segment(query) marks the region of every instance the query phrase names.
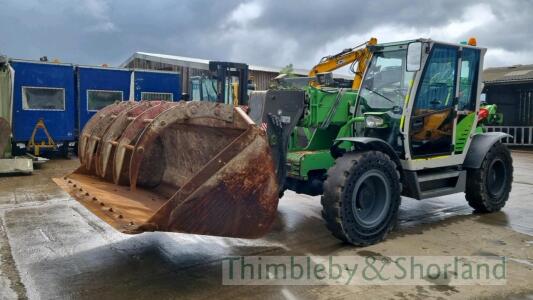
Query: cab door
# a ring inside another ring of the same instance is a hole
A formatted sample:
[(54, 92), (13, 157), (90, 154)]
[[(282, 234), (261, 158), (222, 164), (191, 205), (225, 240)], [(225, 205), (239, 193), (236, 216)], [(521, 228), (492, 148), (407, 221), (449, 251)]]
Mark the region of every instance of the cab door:
[(466, 47), (461, 49), (461, 55), (458, 87), (459, 91), (457, 110), (457, 117), (455, 139), (455, 153), (459, 154), (464, 152), (469, 137), (473, 126), (477, 125), (477, 106), (476, 108), (478, 93), (478, 80), (480, 67), (481, 49), (469, 48)]
[(451, 154), (454, 150), (454, 131), (456, 114), (457, 94), (457, 79), (458, 69), (459, 47), (439, 44), (434, 44), (430, 53), (418, 86), (410, 120), (409, 137), (411, 152), (413, 158), (418, 158), (445, 155)]

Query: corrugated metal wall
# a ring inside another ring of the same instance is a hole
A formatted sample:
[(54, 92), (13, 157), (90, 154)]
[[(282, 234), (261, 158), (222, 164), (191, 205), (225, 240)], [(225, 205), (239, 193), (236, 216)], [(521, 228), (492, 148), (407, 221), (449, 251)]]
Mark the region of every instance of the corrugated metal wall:
[(495, 85), (486, 85), (484, 90), (487, 95), (487, 102), (489, 103), (498, 105), (498, 112), (503, 113), (503, 126), (533, 126), (533, 83), (525, 83), (523, 84)]
[(277, 76), (280, 74), (278, 73), (267, 72), (259, 71), (255, 71), (251, 70), (250, 75), (256, 85), (256, 89), (259, 90), (264, 90), (268, 89), (270, 85), (272, 80)]
[[(153, 70), (176, 71), (180, 72), (182, 76), (182, 87), (184, 92), (189, 90), (189, 77), (193, 76), (208, 75), (210, 73), (206, 70), (197, 69), (158, 62), (156, 62), (135, 58), (126, 67), (130, 68), (149, 69)], [(256, 90), (263, 90), (267, 89), (270, 85), (272, 79), (276, 77), (279, 73), (260, 71), (254, 71), (250, 71), (250, 76), (253, 80), (256, 85)]]
[(533, 88), (530, 87), (529, 89), (523, 89), (519, 90), (519, 106), (518, 115), (519, 121), (522, 125), (533, 126)]

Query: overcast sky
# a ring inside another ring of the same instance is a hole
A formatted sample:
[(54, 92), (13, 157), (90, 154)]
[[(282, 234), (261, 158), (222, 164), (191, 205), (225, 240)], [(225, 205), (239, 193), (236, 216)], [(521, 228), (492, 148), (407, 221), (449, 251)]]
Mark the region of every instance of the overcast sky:
[(381, 42), (385, 42), (423, 37), (456, 42), (475, 36), (479, 45), (488, 48), (485, 66), (496, 66), (533, 63), (533, 0), (475, 1), (461, 0), (439, 1), (417, 0), (406, 1), (384, 0), (363, 1), (349, 0), (324, 0), (320, 1), (298, 0), (223, 0), (160, 0), (156, 1), (138, 0), (0, 0), (0, 52), (16, 58), (37, 59), (43, 55), (66, 62), (85, 64), (102, 64), (119, 65), (136, 51), (152, 52), (217, 60), (228, 60), (268, 66), (283, 66), (291, 63), (300, 68), (310, 68), (321, 57), (361, 43), (374, 36)]

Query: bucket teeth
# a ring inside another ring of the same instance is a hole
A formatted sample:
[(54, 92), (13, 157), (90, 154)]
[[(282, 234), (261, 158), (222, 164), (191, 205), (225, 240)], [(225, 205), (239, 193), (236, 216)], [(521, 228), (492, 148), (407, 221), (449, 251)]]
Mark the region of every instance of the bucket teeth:
[(154, 101), (150, 102), (124, 102), (111, 105), (97, 112), (83, 130), (79, 144), (80, 168), (66, 178), (56, 181), (88, 209), (115, 228), (126, 233), (137, 233), (145, 231), (169, 231), (235, 237), (257, 237), (266, 233), (274, 220), (278, 202), (278, 188), (269, 145), (264, 133), (248, 117), (241, 109), (222, 104), (205, 102), (175, 102)]

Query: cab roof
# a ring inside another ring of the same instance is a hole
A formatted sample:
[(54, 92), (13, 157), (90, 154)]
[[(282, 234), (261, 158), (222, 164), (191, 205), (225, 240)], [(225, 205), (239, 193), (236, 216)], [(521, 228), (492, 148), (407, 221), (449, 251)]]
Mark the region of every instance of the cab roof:
[(399, 41), (386, 43), (380, 43), (374, 46), (377, 49), (375, 50), (385, 47), (403, 46), (413, 42), (424, 42), (441, 44), (460, 47), (464, 47), (480, 49), (486, 49), (481, 47), (468, 45), (469, 44), (457, 43), (453, 43), (434, 40), (426, 38), (417, 38), (419, 39), (415, 39)]

